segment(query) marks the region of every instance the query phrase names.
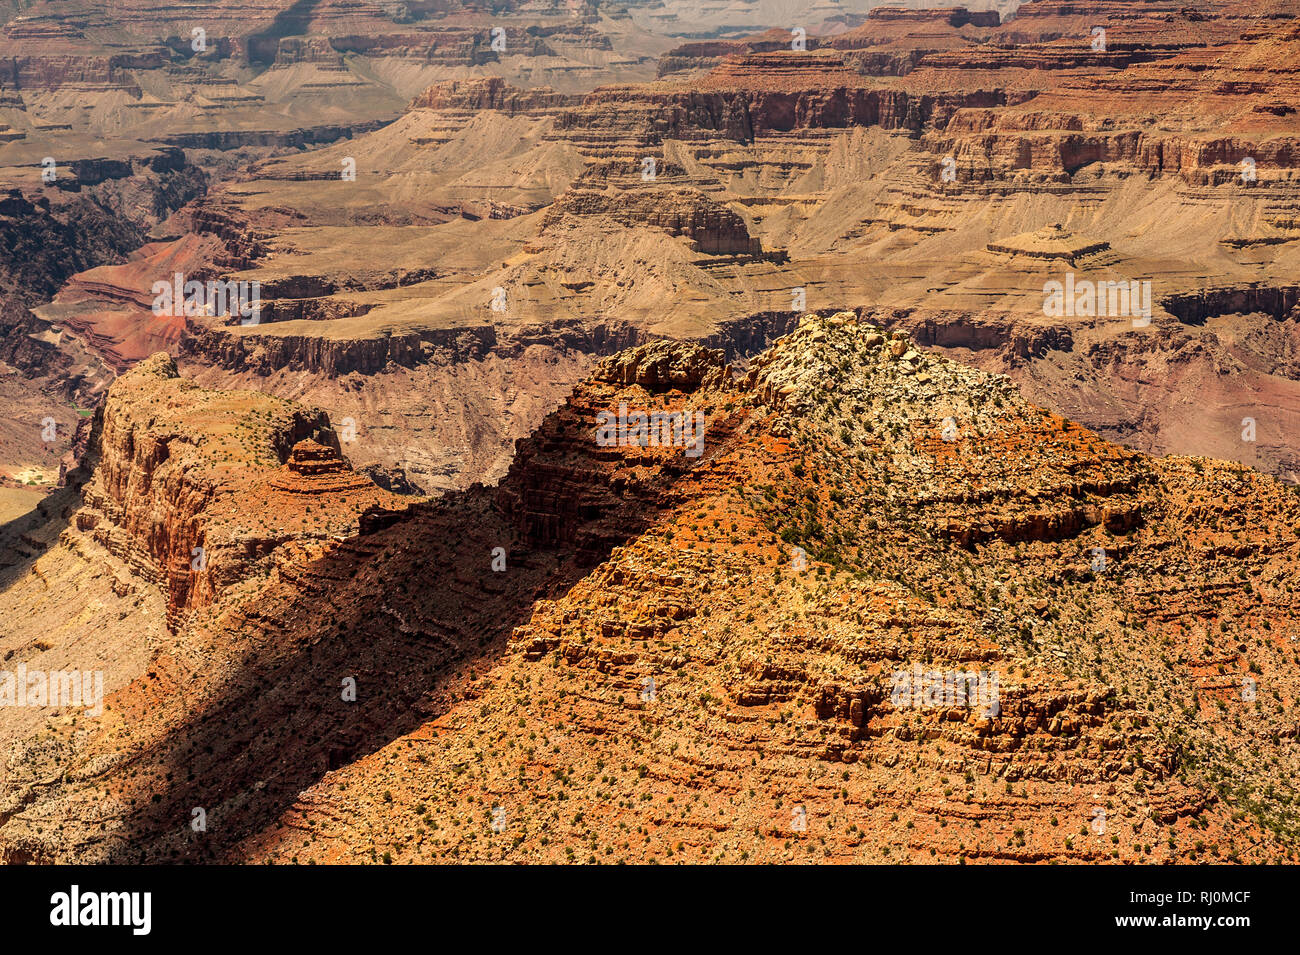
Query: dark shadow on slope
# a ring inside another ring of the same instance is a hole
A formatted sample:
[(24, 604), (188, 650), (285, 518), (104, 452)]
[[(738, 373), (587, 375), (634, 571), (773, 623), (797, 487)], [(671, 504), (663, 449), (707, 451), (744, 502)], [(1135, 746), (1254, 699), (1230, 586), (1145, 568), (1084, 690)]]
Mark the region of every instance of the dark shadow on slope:
[(249, 35), (247, 39), (247, 55), (250, 63), (266, 66), (273, 62), (277, 54), (279, 41), (286, 37), (304, 34), (320, 0), (296, 0), (291, 5), (276, 15), (269, 26), (260, 32)]
[[(419, 727), (464, 697), (437, 695), (460, 671), (487, 672), (500, 658), (514, 629), (530, 620), (536, 599), (564, 594), (618, 545), (645, 531), (660, 518), (681, 476), (714, 458), (729, 441), (718, 441), (697, 461), (678, 460), (633, 492), (615, 489), (612, 466), (593, 478), (589, 458), (548, 459), (513, 488), (555, 505), (564, 531), (526, 534), (529, 520), (511, 512), (510, 495), (479, 487), (421, 506), (397, 524), (352, 539), (299, 574), (293, 588), (268, 589), (219, 640), (250, 640), (231, 674), (215, 685), (215, 701), (204, 705), (184, 683), (149, 699), (150, 681), (139, 680), (127, 719), (174, 717), (180, 722), (133, 760), (132, 794), (136, 799), (122, 831), (127, 839), (119, 861), (221, 861), (243, 840), (275, 824), (302, 793), (330, 771), (374, 752)], [(539, 483), (557, 467), (588, 485), (580, 488), (560, 481), (560, 494)], [(507, 571), (494, 573), (491, 564), (493, 547), (506, 547)], [(195, 835), (190, 825), (196, 807), (206, 812), (207, 832)], [(356, 680), (356, 702), (340, 699), (346, 676)], [(303, 862), (313, 855), (310, 844), (303, 849)]]

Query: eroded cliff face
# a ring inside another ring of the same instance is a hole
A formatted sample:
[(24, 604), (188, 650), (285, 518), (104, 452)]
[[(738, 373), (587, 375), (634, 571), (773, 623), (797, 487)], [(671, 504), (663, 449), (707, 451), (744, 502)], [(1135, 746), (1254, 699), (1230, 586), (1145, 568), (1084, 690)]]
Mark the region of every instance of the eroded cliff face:
[[(921, 350), (908, 338), (845, 314), (808, 318), (742, 373), (699, 345), (652, 342), (609, 359), (520, 447), (511, 471), (496, 489), (478, 487), (370, 520), (348, 541), (291, 541), (270, 574), (225, 591), (187, 619), (150, 668), (112, 694), (101, 723), (54, 731), (41, 748), (19, 746), (10, 766), (0, 844), (9, 859), (212, 859), (262, 861), (706, 861), (1280, 861), (1295, 854), (1291, 761), (1295, 721), (1300, 501), (1290, 489), (1240, 466), (1196, 459), (1149, 459), (1025, 401), (1011, 383)], [(929, 674), (972, 674), (980, 699), (922, 692)], [(300, 441), (301, 475), (343, 474), (326, 445)], [(110, 765), (125, 733), (137, 754), (129, 769)], [(207, 833), (185, 827), (194, 805), (207, 807)], [(39, 826), (54, 811), (68, 822), (57, 834)], [(900, 693), (900, 672), (919, 685)]]
[[(155, 236), (150, 234), (173, 210), (201, 194), (207, 182), (233, 177), (255, 160), (339, 141), (379, 128), (400, 114), (411, 98), (439, 81), (491, 84), (496, 75), (532, 81), (549, 75), (571, 95), (613, 75), (650, 78), (657, 39), (586, 11), (500, 5), (490, 12), (458, 4), (380, 5), (330, 2), (301, 5), (282, 0), (189, 9), (131, 2), (96, 4), (41, 1), (10, 12), (0, 31), (0, 231), (0, 269), (21, 305), (43, 305), (70, 274), (116, 265)], [(5, 331), (80, 341), (60, 348), (105, 365), (79, 395), (44, 380), (41, 406), (21, 407), (14, 421), (56, 415), (62, 430), (71, 431), (58, 405), (70, 399), (91, 407), (113, 375), (159, 350), (178, 351), (179, 327), (162, 328), (133, 306), (170, 264), (158, 256), (149, 275), (111, 269), (73, 283), (33, 330), (6, 323)], [(202, 281), (248, 265), (262, 251), (234, 217), (211, 216), (202, 207), (158, 230), (166, 240), (188, 230), (221, 240), (222, 247), (187, 263), (186, 273)], [(38, 442), (24, 436), (14, 460), (0, 461), (8, 475), (45, 470)], [(58, 356), (49, 355), (33, 378), (58, 377)], [(496, 49), (490, 37), (499, 25), (509, 49)], [(290, 306), (267, 317), (284, 320)]]
[(72, 523), (76, 529), (165, 593), (169, 623), (176, 625), (186, 612), (211, 603), (225, 590), (266, 572), (277, 550), (290, 541), (315, 540), (358, 534), (365, 514), (399, 506), (399, 499), (375, 486), (368, 478), (354, 474), (339, 453), (337, 439), (324, 413), (251, 392), (209, 393), (180, 378), (171, 357), (159, 353), (114, 382), (98, 418), (90, 446), (94, 470)]
[(623, 192), (612, 194), (592, 190), (570, 189), (548, 210), (544, 222), (558, 222), (571, 217), (602, 216), (626, 226), (640, 225), (663, 230), (671, 235), (688, 237), (699, 251), (709, 254), (729, 254), (756, 255), (761, 253), (761, 243), (748, 235), (744, 220), (735, 212), (713, 201), (698, 190), (680, 189), (671, 191), (659, 190), (639, 194)]
[[(124, 261), (144, 242), (149, 231), (206, 188), (207, 176), (178, 149), (154, 144), (102, 140), (81, 143), (77, 149), (59, 149), (52, 142), (24, 143), (22, 136), (0, 122), (0, 341), (0, 496), (31, 487), (34, 494), (56, 487), (75, 462), (88, 417), (121, 366), (114, 364), (111, 341), (72, 329), (78, 316), (67, 326), (50, 321), (43, 308), (71, 277)], [(5, 520), (12, 516), (7, 500), (0, 510)], [(10, 102), (5, 106), (11, 119), (17, 110)], [(53, 437), (45, 426), (54, 421)]]
[[(130, 2), (104, 4), (36, 0), (0, 28), (0, 83), (14, 92), (14, 105), (64, 119), (102, 135), (144, 134), (191, 148), (229, 149), (249, 145), (295, 145), (332, 139), (378, 119), (391, 119), (411, 97), (434, 81), (478, 75), (541, 76), (570, 89), (590, 88), (613, 69), (645, 79), (653, 74), (653, 54), (670, 44), (587, 11), (503, 3), (489, 11), (459, 2), (394, 6), (340, 2), (295, 3), (279, 0), (189, 8)], [(20, 116), (17, 135), (34, 132)], [(70, 105), (69, 92), (76, 92), (80, 105)]]
[[(1300, 423), (1300, 386), (1293, 375), (1296, 192), (1295, 27), (1275, 11), (1245, 18), (1235, 4), (1212, 3), (1190, 10), (1152, 2), (1080, 7), (1032, 0), (1003, 23), (987, 12), (878, 10), (848, 32), (809, 37), (808, 50), (794, 51), (787, 31), (675, 45), (650, 83), (625, 64), (596, 84), (549, 83), (550, 52), (631, 40), (611, 19), (544, 25), (522, 38), (506, 14), (507, 45), (529, 69), (526, 80), (504, 68), (515, 54), (482, 64), (501, 75), (402, 73), (403, 110), (392, 122), (318, 149), (224, 160), (228, 179), (168, 223), (181, 237), (149, 244), (124, 264), (82, 272), (62, 289), (43, 335), (66, 333), (115, 370), (163, 349), (206, 386), (252, 387), (319, 406), (357, 423), (356, 461), (406, 470), (430, 492), (500, 479), (513, 441), (529, 433), (596, 362), (617, 348), (661, 337), (698, 341), (740, 360), (758, 353), (810, 308), (852, 308), (988, 370), (1010, 374), (1033, 398), (1140, 450), (1227, 456), (1285, 477), (1300, 470), (1300, 458), (1286, 438)], [(393, 79), (415, 49), (407, 24), (380, 25), (378, 12), (324, 8), (281, 25), (323, 31), (317, 37), (278, 36), (272, 71), (328, 69), (315, 91), (341, 80), (338, 52), (383, 58)], [(256, 328), (205, 315), (157, 323), (145, 309), (152, 280), (185, 273), (259, 282), (264, 306)], [(1153, 332), (1134, 336), (1128, 316), (1047, 317), (1042, 290), (1069, 270), (1091, 279), (1152, 282)], [(1109, 251), (1085, 260), (1008, 248), (1007, 239), (1057, 224)], [(471, 24), (432, 30), (440, 11), (418, 11), (419, 33), (451, 59), (473, 54)], [(1263, 422), (1257, 443), (1239, 440), (1245, 417)], [(224, 91), (221, 110), (250, 108), (236, 91)], [(331, 32), (351, 15), (359, 18), (343, 39)]]

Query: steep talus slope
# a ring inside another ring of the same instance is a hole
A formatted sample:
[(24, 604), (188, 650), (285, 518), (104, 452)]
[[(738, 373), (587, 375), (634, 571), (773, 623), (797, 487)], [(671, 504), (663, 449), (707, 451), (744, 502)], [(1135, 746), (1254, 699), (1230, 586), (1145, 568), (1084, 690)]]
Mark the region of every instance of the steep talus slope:
[[(296, 532), (208, 602), (198, 600), (174, 631), (149, 644), (148, 671), (119, 666), (105, 680), (111, 691), (129, 683), (125, 692), (113, 695), (91, 732), (73, 716), (63, 716), (13, 751), (4, 776), (4, 855), (10, 860), (212, 857), (271, 820), (321, 774), (383, 745), (474, 688), (460, 678), (474, 665), (490, 665), (514, 627), (524, 622), (539, 589), (566, 588), (617, 539), (643, 530), (658, 505), (653, 490), (625, 503), (608, 487), (586, 520), (595, 528), (579, 554), (571, 544), (533, 547), (492, 504), (498, 492), (477, 487), (434, 504), (413, 504), (403, 513), (358, 504), (383, 493), (352, 489), (309, 497), (305, 508), (289, 515), (270, 488), (292, 481), (293, 463), (328, 460), (324, 446), (307, 438), (295, 443), (286, 469), (261, 452), (247, 456), (240, 471), (216, 487), (215, 500), (197, 514), (209, 543), (219, 530), (239, 536), (241, 522), (283, 517)], [(258, 395), (203, 392), (170, 376), (168, 367), (144, 367), (122, 378), (104, 411), (120, 423), (112, 433), (134, 435), (155, 416), (156, 391), (177, 392), (213, 407), (196, 421), (199, 448), (217, 450), (231, 446), (229, 404), (252, 403), (238, 422), (271, 414), (277, 425), (268, 434), (292, 441), (290, 422), (305, 413)], [(66, 578), (86, 560), (116, 567), (113, 553), (101, 553), (93, 536), (74, 528), (3, 595), (8, 605), (28, 606), (34, 590), (54, 573)], [(169, 527), (188, 514), (186, 493), (163, 496), (148, 517)], [(104, 470), (134, 475), (133, 488), (165, 479), (167, 472), (119, 463), (97, 473), (91, 485), (108, 483)], [(140, 435), (144, 451), (178, 441), (162, 420)], [(211, 818), (211, 839), (190, 839), (185, 828), (196, 806)], [(71, 760), (83, 767), (46, 803), (42, 795)], [(130, 736), (131, 768), (123, 777), (105, 771), (122, 760), (124, 733)], [(50, 831), (42, 822), (49, 810), (81, 822)], [(170, 472), (184, 491), (197, 462), (189, 460)], [(106, 457), (136, 445), (135, 437), (105, 444)], [(346, 682), (353, 681), (355, 703), (342, 699)], [(342, 541), (350, 522), (359, 535)], [(44, 606), (34, 625), (55, 611)], [(298, 740), (286, 750), (286, 732)], [(137, 785), (150, 778), (148, 794)]]
[[(1299, 499), (1289, 488), (1237, 465), (1183, 458), (1148, 459), (1024, 401), (1011, 383), (918, 349), (842, 312), (805, 321), (741, 373), (699, 346), (654, 342), (610, 358), (525, 442), (499, 488), (476, 488), (363, 522), (353, 539), (289, 541), (266, 579), (251, 578), (194, 612), (141, 673), (112, 694), (99, 722), (55, 718), (8, 760), (0, 842), (9, 858), (364, 860), (705, 860), (1038, 861), (1283, 860), (1295, 852), (1294, 773)], [(996, 677), (998, 694), (977, 706), (896, 696), (898, 670)], [(665, 429), (646, 441), (608, 429), (621, 412), (687, 416), (678, 441)]]

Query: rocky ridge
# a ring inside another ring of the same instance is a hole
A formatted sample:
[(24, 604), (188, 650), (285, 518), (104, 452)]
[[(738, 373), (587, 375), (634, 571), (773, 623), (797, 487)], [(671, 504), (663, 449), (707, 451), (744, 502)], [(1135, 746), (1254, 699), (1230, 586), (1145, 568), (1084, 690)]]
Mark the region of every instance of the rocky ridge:
[[(1295, 852), (1288, 765), (1294, 759), (1300, 500), (1281, 484), (1237, 465), (1188, 458), (1149, 459), (1025, 401), (1011, 383), (926, 352), (906, 337), (844, 313), (806, 318), (744, 373), (697, 346), (653, 342), (611, 359), (527, 440), (502, 484), (416, 505), (362, 536), (282, 562), (270, 579), (200, 610), (177, 635), (162, 685), (143, 674), (110, 698), (106, 723), (83, 734), (58, 730), (49, 750), (18, 749), (1, 837), (7, 857), (51, 861), (64, 857), (332, 861), (798, 861), (1281, 861)], [(699, 414), (707, 425), (700, 456), (663, 441), (596, 442), (601, 413)], [(898, 671), (998, 674), (998, 712), (948, 701), (917, 706), (895, 694)], [(81, 820), (86, 804), (117, 806), (104, 827), (42, 831), (37, 820), (54, 811)], [(139, 742), (133, 775), (93, 770), (123, 730)], [(197, 836), (182, 825), (195, 804), (222, 822)], [(340, 676), (359, 675), (357, 704), (337, 703)], [(301, 470), (330, 456), (309, 443), (296, 459)]]
[[(83, 504), (71, 520), (75, 528), (131, 568), (137, 576), (159, 586), (167, 596), (168, 619), (174, 627), (186, 612), (213, 602), (225, 590), (263, 574), (285, 543), (351, 537), (378, 513), (402, 509), (402, 500), (376, 487), (369, 479), (352, 473), (325, 414), (254, 393), (212, 394), (179, 378), (173, 359), (161, 353), (140, 364), (113, 384), (92, 436), (95, 470), (82, 492)], [(247, 509), (250, 500), (259, 501), (256, 514)]]

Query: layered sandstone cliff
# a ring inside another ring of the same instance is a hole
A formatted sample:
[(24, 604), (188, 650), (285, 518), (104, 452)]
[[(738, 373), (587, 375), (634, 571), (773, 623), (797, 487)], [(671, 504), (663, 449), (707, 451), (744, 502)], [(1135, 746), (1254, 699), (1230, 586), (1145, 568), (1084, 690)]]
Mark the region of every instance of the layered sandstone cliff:
[(169, 620), (175, 623), (189, 610), (212, 603), (223, 591), (265, 571), (265, 559), (288, 542), (356, 534), (366, 513), (399, 507), (398, 499), (352, 471), (339, 454), (338, 441), (324, 413), (253, 393), (210, 393), (179, 378), (172, 358), (160, 353), (141, 363), (114, 383), (100, 412), (90, 447), (96, 467), (73, 525), (166, 594)]

